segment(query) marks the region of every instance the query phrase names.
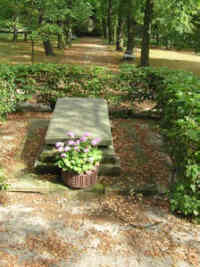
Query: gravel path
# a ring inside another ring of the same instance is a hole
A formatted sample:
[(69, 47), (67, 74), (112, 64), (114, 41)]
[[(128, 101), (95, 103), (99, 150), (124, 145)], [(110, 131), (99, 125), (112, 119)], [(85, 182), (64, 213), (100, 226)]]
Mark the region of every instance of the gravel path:
[(106, 201), (110, 201), (110, 196), (98, 196), (92, 193), (85, 195), (78, 194), (76, 198), (70, 200), (66, 194), (48, 194), (50, 195), (35, 194), (11, 193), (7, 193), (8, 201), (6, 206), (0, 206), (0, 267), (17, 266), (23, 267), (25, 266), (34, 267), (38, 266), (79, 267), (97, 266), (102, 267), (116, 267), (120, 266), (127, 267), (163, 267), (174, 266), (179, 267), (196, 266), (200, 266), (199, 256), (200, 254), (200, 239), (199, 232), (200, 228), (196, 227), (191, 230), (191, 226), (186, 224), (178, 226), (175, 217), (174, 219), (168, 214), (163, 214), (160, 209), (156, 209), (146, 208), (141, 211), (142, 215), (154, 222), (160, 222), (139, 227), (139, 220), (137, 226), (128, 225), (117, 219), (111, 213), (106, 212), (105, 205)]

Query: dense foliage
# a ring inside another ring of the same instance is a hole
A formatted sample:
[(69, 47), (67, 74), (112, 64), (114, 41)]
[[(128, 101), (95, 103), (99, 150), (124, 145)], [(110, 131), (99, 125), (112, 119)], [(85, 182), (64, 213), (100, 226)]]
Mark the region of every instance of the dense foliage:
[(161, 132), (168, 144), (168, 149), (174, 164), (175, 180), (176, 182), (172, 189), (171, 202), (171, 206), (172, 210), (177, 212), (186, 216), (199, 216), (200, 212), (200, 116), (200, 79), (189, 73), (182, 71), (173, 71), (166, 68), (162, 68), (158, 69), (146, 67), (142, 68), (136, 68), (129, 65), (124, 65), (119, 79), (123, 80), (123, 89), (127, 92), (126, 96), (135, 100), (142, 101), (147, 99), (154, 100), (157, 104), (155, 109), (160, 115), (160, 120)]
[(109, 98), (109, 87), (112, 86), (113, 80), (112, 78), (113, 74), (101, 67), (93, 67), (87, 68), (87, 67), (63, 65), (49, 64), (36, 64), (34, 65), (15, 65), (11, 66), (5, 65), (0, 65), (0, 94), (1, 98), (0, 107), (0, 117), (6, 116), (6, 114), (16, 109), (19, 102), (27, 100), (35, 94), (38, 102), (51, 105), (53, 107), (58, 97), (69, 96), (97, 97), (103, 96), (108, 100), (113, 98), (111, 95)]

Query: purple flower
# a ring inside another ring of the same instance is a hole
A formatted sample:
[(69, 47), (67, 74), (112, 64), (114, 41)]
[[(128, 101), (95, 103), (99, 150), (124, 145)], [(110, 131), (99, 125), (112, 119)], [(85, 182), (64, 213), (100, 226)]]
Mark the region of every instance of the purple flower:
[(79, 147), (77, 146), (73, 148), (75, 149), (73, 150), (79, 151)]
[(85, 148), (84, 151), (85, 153), (89, 152), (89, 148)]
[(66, 154), (65, 156), (65, 153), (62, 153), (61, 156), (63, 158), (65, 158)]
[(65, 152), (69, 151), (71, 148), (68, 146), (67, 145), (64, 149)]
[(88, 132), (86, 132), (82, 135), (86, 137), (88, 137), (92, 135)]
[(102, 140), (100, 138), (96, 138), (92, 140), (91, 143), (94, 147), (96, 145)]
[(80, 144), (80, 140), (77, 140), (76, 143), (76, 145), (79, 145)]
[(55, 148), (63, 147), (64, 145), (64, 143), (62, 142), (56, 142), (55, 146), (57, 147)]
[(66, 134), (72, 138), (75, 138), (75, 134), (72, 132), (69, 132)]
[(85, 142), (87, 139), (87, 137), (86, 136), (82, 136), (80, 139), (81, 142)]
[(58, 151), (60, 152), (64, 152), (63, 151), (64, 148), (60, 146), (59, 148), (58, 146)]
[(68, 143), (68, 145), (75, 145), (75, 142), (73, 140), (69, 140)]

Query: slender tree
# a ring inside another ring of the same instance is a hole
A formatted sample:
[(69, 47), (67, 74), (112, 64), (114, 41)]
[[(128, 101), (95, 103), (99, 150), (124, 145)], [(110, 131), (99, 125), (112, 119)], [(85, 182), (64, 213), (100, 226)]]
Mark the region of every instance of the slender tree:
[(123, 26), (124, 22), (123, 15), (121, 11), (122, 10), (123, 2), (124, 1), (120, 0), (118, 4), (118, 13), (117, 22), (116, 39), (116, 50), (118, 51), (122, 51), (123, 49)]
[(113, 4), (113, 0), (108, 0), (108, 3), (107, 16), (108, 32), (108, 40), (109, 44), (112, 44), (113, 42), (113, 33), (112, 20)]
[(151, 26), (153, 11), (153, 0), (146, 0), (144, 16), (143, 34), (141, 52), (141, 60), (140, 65), (143, 66), (149, 66), (149, 53), (150, 35)]

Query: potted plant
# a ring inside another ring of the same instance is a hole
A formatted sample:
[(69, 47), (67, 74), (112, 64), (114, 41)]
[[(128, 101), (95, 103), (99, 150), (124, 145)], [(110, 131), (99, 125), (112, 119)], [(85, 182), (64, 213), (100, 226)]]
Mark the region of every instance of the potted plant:
[(96, 183), (98, 172), (99, 165), (102, 158), (102, 154), (101, 150), (96, 147), (100, 143), (100, 138), (91, 138), (91, 134), (87, 132), (79, 138), (72, 132), (67, 132), (69, 139), (64, 142), (57, 142), (55, 146), (57, 151), (56, 160), (56, 165), (62, 170), (61, 175), (64, 183), (69, 186), (73, 188), (84, 188)]

